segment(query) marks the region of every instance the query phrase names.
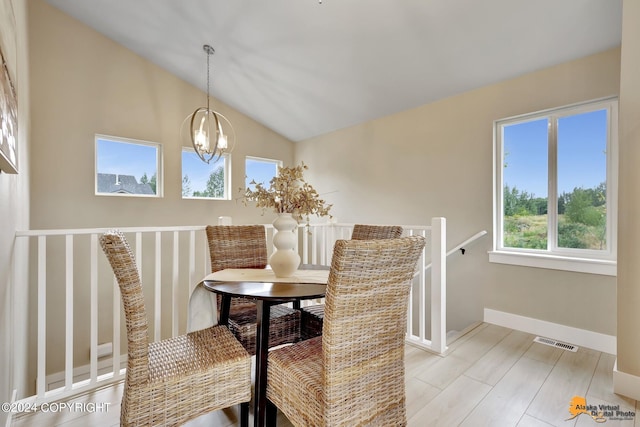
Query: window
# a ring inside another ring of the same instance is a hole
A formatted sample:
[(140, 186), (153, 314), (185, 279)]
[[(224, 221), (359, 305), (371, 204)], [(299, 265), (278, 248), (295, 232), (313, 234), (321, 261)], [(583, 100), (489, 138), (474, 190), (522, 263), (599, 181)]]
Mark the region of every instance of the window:
[(282, 167), (282, 161), (248, 156), (245, 162), (245, 187), (254, 190), (254, 186), (251, 182), (261, 183), (268, 188), (270, 180), (277, 175), (279, 167)]
[(489, 259), (494, 262), (604, 274), (615, 275), (616, 246), (617, 172), (617, 99), (607, 99), (501, 120), (495, 122), (495, 134), (496, 169), (494, 247)]
[(95, 135), (95, 160), (96, 164), (95, 191), (97, 195), (152, 197), (162, 197), (162, 182), (161, 169), (162, 161), (160, 144), (144, 141), (101, 135)]
[(230, 200), (230, 158), (228, 154), (224, 154), (214, 162), (207, 164), (201, 160), (192, 148), (183, 147), (182, 152), (182, 199), (207, 199)]

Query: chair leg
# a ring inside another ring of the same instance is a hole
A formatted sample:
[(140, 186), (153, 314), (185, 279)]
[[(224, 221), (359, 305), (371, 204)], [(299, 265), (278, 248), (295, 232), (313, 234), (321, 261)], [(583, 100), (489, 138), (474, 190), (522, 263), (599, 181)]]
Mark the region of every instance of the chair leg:
[(242, 402), (244, 403), (240, 403), (240, 426), (243, 427), (249, 427), (249, 402)]
[(276, 405), (271, 402), (272, 401), (267, 400), (266, 409), (266, 423), (267, 427), (276, 427), (277, 421), (277, 409)]

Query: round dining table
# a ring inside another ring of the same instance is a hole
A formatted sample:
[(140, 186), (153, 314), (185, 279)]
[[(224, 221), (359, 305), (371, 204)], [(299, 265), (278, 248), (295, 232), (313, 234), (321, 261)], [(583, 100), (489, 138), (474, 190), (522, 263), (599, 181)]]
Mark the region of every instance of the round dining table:
[(209, 275), (201, 282), (206, 289), (222, 296), (219, 324), (226, 325), (228, 322), (231, 298), (236, 297), (245, 297), (255, 301), (257, 308), (255, 381), (254, 390), (254, 426), (266, 426), (266, 407), (267, 369), (270, 309), (274, 305), (291, 302), (298, 309), (302, 300), (324, 298), (329, 267), (316, 265), (304, 265), (290, 278), (276, 278), (271, 270), (241, 269), (223, 270)]

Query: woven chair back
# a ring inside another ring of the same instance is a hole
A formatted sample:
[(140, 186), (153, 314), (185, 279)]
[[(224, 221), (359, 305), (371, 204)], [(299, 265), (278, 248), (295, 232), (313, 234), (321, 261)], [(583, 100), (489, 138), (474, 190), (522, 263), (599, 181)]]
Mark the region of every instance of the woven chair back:
[[(210, 255), (212, 272), (230, 268), (253, 268), (260, 269), (265, 268), (268, 262), (266, 240), (266, 231), (264, 225), (233, 225), (229, 226), (215, 225), (206, 227), (206, 232)], [(231, 310), (255, 306), (255, 302), (246, 298), (238, 297), (231, 300)], [(221, 296), (217, 295), (218, 310), (220, 310)]]
[(211, 261), (212, 273), (227, 268), (265, 268), (268, 262), (267, 255), (266, 234), (264, 225), (249, 225), (227, 226), (218, 225), (214, 226), (207, 226), (206, 231)]
[(404, 340), (406, 330), (408, 299), (418, 260), (425, 245), (425, 239), (421, 235), (396, 239), (380, 240), (340, 240), (336, 242), (327, 288), (322, 341), (322, 353), (324, 370), (325, 414), (326, 425), (350, 425), (344, 420), (365, 420), (373, 414), (386, 412), (395, 419), (405, 419)]
[(133, 385), (143, 383), (148, 380), (148, 324), (141, 282), (134, 256), (126, 239), (120, 231), (112, 230), (103, 234), (100, 238), (100, 244), (111, 266), (119, 286), (124, 310), (126, 324), (128, 348), (127, 357), (127, 381)]
[(388, 239), (397, 238), (401, 237), (403, 230), (402, 226), (386, 225), (375, 225), (355, 224), (352, 233), (351, 240), (365, 240)]

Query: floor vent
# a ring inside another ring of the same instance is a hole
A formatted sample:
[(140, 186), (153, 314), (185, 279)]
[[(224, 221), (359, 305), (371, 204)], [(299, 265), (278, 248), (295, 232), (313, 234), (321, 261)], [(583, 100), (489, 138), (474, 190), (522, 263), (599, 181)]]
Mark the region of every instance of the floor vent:
[(556, 341), (552, 339), (541, 337), (536, 337), (533, 342), (536, 342), (554, 347), (574, 352), (577, 352), (578, 348), (577, 346), (570, 344), (562, 342)]

